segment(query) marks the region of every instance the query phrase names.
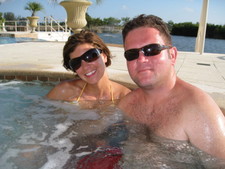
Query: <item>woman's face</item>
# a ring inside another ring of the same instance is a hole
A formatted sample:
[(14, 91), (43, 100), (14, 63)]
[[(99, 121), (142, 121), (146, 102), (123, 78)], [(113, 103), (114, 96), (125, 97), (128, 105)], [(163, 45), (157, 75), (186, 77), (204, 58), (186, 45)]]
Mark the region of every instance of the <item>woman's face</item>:
[[(106, 66), (105, 65), (106, 61), (107, 63), (107, 58), (105, 54), (101, 53), (99, 58), (97, 60), (90, 62), (86, 62), (83, 60), (81, 61), (81, 65), (76, 71), (76, 72), (80, 78), (88, 83), (93, 84), (97, 83), (102, 77), (104, 75)], [(95, 47), (88, 43), (86, 43), (84, 44), (78, 45), (70, 55), (70, 59), (77, 58), (79, 57), (89, 50)]]

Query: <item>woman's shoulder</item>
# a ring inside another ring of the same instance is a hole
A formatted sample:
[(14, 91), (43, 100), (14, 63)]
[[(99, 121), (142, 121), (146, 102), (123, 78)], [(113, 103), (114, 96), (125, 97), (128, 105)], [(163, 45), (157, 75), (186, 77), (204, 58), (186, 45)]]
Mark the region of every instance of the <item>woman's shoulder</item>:
[(68, 80), (62, 81), (56, 85), (53, 89), (56, 90), (60, 90), (64, 89), (67, 90), (76, 88), (80, 88), (78, 87), (82, 84), (82, 80), (78, 79), (70, 79), (72, 80)]
[(77, 96), (75, 95), (79, 95), (80, 90), (83, 88), (84, 82), (82, 80), (78, 79), (72, 79), (74, 80), (69, 80), (63, 81), (58, 84), (47, 94), (47, 98), (58, 100), (68, 100), (68, 98), (75, 97)]
[(119, 98), (123, 97), (128, 94), (131, 90), (127, 87), (121, 84), (116, 82), (112, 82), (112, 86), (114, 93), (116, 93), (117, 94)]

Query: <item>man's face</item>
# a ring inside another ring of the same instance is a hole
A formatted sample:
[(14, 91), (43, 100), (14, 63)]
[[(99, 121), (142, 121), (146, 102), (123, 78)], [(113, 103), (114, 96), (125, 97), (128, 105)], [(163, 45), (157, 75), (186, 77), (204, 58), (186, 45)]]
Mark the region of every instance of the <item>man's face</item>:
[[(166, 50), (162, 50), (159, 54), (153, 56), (149, 56), (145, 57), (143, 52), (139, 51), (139, 57), (136, 59), (131, 61), (127, 61), (127, 65), (129, 73), (134, 82), (140, 87), (147, 88), (151, 88), (155, 86), (157, 84), (163, 84), (164, 81), (168, 79), (169, 73), (173, 68), (174, 62), (175, 64), (175, 59), (170, 59), (170, 58), (175, 56), (170, 56), (170, 50), (174, 50), (172, 49), (164, 49)], [(124, 43), (125, 51), (136, 48), (141, 48), (149, 44), (153, 44), (154, 43), (163, 45), (167, 45), (169, 44), (165, 44), (165, 42), (157, 29), (153, 28), (144, 27), (140, 27), (133, 30), (129, 32), (126, 38)]]

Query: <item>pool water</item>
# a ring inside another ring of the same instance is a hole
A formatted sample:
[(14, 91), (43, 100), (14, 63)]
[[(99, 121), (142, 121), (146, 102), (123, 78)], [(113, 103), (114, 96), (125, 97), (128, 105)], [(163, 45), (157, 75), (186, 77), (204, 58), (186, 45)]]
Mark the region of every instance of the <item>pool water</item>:
[(39, 41), (44, 41), (46, 40), (42, 40), (34, 38), (27, 38), (19, 37), (21, 38), (9, 37), (0, 37), (0, 45), (3, 44), (17, 43), (24, 42), (37, 42), (35, 41), (41, 42)]
[[(80, 157), (98, 152), (98, 156), (104, 157), (105, 153), (118, 161), (121, 156), (121, 152), (119, 148), (120, 142), (126, 137), (126, 129), (117, 122), (121, 121), (122, 117), (119, 111), (115, 111), (115, 107), (111, 106), (104, 110), (94, 109), (80, 109), (78, 105), (56, 101), (51, 101), (44, 98), (44, 97), (55, 84), (36, 81), (31, 82), (13, 81), (1, 81), (0, 86), (0, 141), (0, 168), (9, 169), (32, 169), (44, 168), (48, 169), (53, 168), (74, 168), (78, 161), (80, 166), (86, 165), (90, 165), (90, 157), (87, 159), (89, 162), (80, 159)], [(102, 145), (100, 149), (98, 145)], [(104, 151), (104, 155), (100, 153)]]
[(145, 126), (136, 123), (124, 118), (122, 112), (114, 106), (109, 106), (105, 108), (87, 109), (83, 109), (76, 104), (66, 102), (54, 101), (48, 100), (44, 97), (55, 84), (54, 83), (35, 81), (30, 82), (14, 81), (0, 81), (0, 169), (83, 169), (93, 167), (93, 169), (137, 169), (154, 168), (173, 169), (190, 168), (194, 169), (217, 168), (225, 168), (225, 161), (213, 157), (203, 152), (192, 145), (187, 141), (177, 141), (159, 137), (151, 134)]

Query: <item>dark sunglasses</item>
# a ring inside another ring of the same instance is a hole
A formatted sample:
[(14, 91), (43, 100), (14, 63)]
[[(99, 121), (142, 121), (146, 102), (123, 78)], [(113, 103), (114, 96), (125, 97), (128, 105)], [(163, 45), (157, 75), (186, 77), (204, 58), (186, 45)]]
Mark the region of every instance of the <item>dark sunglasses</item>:
[(151, 56), (158, 55), (161, 51), (165, 49), (169, 49), (173, 47), (172, 46), (168, 46), (157, 44), (150, 44), (148, 45), (147, 45), (141, 48), (131, 49), (130, 49), (126, 51), (125, 51), (124, 55), (127, 61), (131, 61), (137, 59), (139, 56), (139, 51), (143, 52), (144, 54), (144, 56)]
[(79, 57), (71, 59), (70, 61), (69, 59), (69, 66), (71, 70), (75, 71), (80, 68), (82, 60), (84, 60), (86, 62), (92, 62), (98, 59), (102, 51), (102, 50), (94, 48), (93, 48), (89, 50)]

